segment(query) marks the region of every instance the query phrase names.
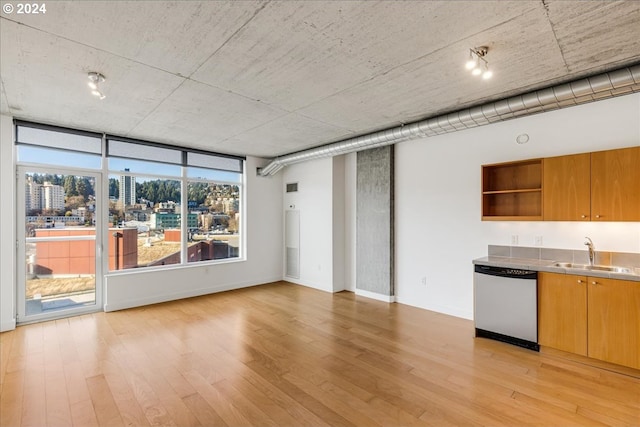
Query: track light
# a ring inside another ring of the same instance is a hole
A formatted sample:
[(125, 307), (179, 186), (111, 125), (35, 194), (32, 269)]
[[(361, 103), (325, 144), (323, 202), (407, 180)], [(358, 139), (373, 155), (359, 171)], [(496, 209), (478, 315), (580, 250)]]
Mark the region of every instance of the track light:
[(103, 74), (96, 72), (88, 72), (88, 78), (89, 80), (88, 85), (91, 90), (92, 94), (102, 100), (106, 98), (104, 94), (100, 89), (99, 85), (105, 81), (105, 77)]
[(490, 69), (489, 71), (488, 65), (489, 64), (485, 63), (485, 69), (483, 73), (482, 74), (482, 78), (486, 80), (491, 78), (493, 75), (493, 73)]
[(470, 48), (469, 58), (466, 63), (465, 66), (467, 70), (471, 70), (475, 68), (476, 66), (477, 61), (473, 58), (472, 51)]
[(485, 57), (488, 52), (488, 46), (481, 46), (479, 47), (469, 49), (469, 57), (465, 65), (466, 70), (470, 70), (472, 75), (477, 76), (482, 75), (483, 79), (490, 79), (494, 73), (489, 69), (488, 62)]

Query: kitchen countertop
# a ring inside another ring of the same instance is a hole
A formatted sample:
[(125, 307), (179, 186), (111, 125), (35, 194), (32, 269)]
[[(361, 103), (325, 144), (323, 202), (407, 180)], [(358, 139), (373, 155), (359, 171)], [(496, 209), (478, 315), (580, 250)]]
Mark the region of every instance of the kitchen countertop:
[(498, 256), (487, 256), (473, 260), (473, 264), (498, 267), (503, 267), (528, 270), (537, 271), (586, 276), (635, 281), (640, 282), (640, 268), (621, 266), (631, 268), (631, 273), (610, 272), (606, 271), (592, 270), (581, 268), (567, 268), (553, 266), (558, 261), (552, 260), (548, 260), (528, 258), (517, 258)]

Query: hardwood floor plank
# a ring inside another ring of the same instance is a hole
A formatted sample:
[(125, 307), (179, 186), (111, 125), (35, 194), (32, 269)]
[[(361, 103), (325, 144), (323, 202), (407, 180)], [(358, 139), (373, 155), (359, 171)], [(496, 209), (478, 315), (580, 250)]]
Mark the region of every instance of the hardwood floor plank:
[(338, 414), (357, 426), (363, 425), (370, 426), (381, 426), (376, 419), (369, 417), (365, 412), (361, 412), (357, 409), (346, 404), (320, 387), (295, 375), (290, 374), (286, 374), (282, 377), (293, 385), (306, 393), (310, 396), (316, 399), (322, 404), (330, 408)]
[(495, 341), (474, 338), (473, 322), (398, 304), (389, 304), (346, 293), (330, 294), (302, 286), (282, 282), (110, 313), (96, 313), (20, 327), (0, 335), (0, 419), (1, 427), (70, 425), (77, 426), (160, 425), (183, 426), (292, 426), (309, 427), (348, 426), (634, 426), (640, 425), (640, 370), (617, 370), (610, 364), (590, 363), (590, 359), (565, 357), (560, 352), (534, 352)]
[(21, 426), (26, 427), (38, 427), (46, 424), (46, 385), (44, 371), (44, 353), (35, 351), (42, 350), (42, 345), (33, 346), (33, 342), (34, 336), (32, 336), (29, 348), (33, 348), (34, 352), (26, 355), (26, 363), (28, 367), (24, 372), (24, 388), (22, 398), (22, 407)]
[[(0, 393), (2, 392), (5, 381), (6, 374), (10, 371), (13, 351), (12, 347), (15, 339), (16, 333), (2, 333), (0, 336)], [(17, 368), (13, 368), (14, 371)]]
[(199, 393), (195, 393), (193, 394), (182, 398), (182, 400), (203, 426), (220, 427), (227, 427), (228, 425), (224, 421), (206, 401), (202, 397)]
[(232, 402), (234, 407), (236, 407), (250, 423), (252, 425), (261, 425), (275, 427), (279, 425), (265, 412), (264, 412), (255, 405), (254, 406), (253, 400), (260, 400), (260, 392), (256, 395), (252, 394), (247, 395), (240, 393), (236, 387), (227, 379), (217, 382), (211, 385), (221, 394)]
[(124, 426), (125, 424), (122, 416), (107, 382), (103, 375), (99, 375), (86, 379), (97, 421), (99, 426)]
[(75, 427), (97, 427), (99, 426), (95, 411), (92, 403), (90, 399), (86, 400), (82, 400), (71, 404), (70, 407), (72, 419), (72, 425)]
[[(231, 355), (225, 353), (215, 354), (214, 362), (218, 361), (233, 370), (236, 375), (241, 377), (252, 390), (257, 390), (261, 396), (264, 396), (264, 405), (271, 417), (276, 421), (279, 421), (273, 416), (278, 416), (278, 412), (280, 418), (292, 418), (296, 422), (292, 424), (285, 422), (280, 425), (294, 425), (302, 427), (327, 426), (325, 422), (296, 401), (277, 387), (267, 379), (264, 378), (244, 364), (234, 359)], [(243, 384), (242, 382), (236, 386), (242, 388)]]
[(332, 426), (341, 426), (350, 427), (355, 425), (313, 397), (309, 395), (295, 385), (285, 379), (280, 375), (257, 361), (253, 361), (248, 364), (249, 367), (295, 401)]
[(24, 373), (21, 371), (6, 373), (2, 391), (0, 393), (0, 426), (20, 426), (22, 423), (22, 415), (23, 409), (22, 405), (24, 390)]
[(426, 424), (417, 418), (386, 402), (373, 397), (367, 401), (360, 399), (349, 391), (329, 381), (327, 381), (319, 386), (327, 392), (335, 395), (335, 397), (351, 407), (368, 414), (376, 419), (379, 424), (383, 426), (394, 426), (398, 425), (409, 426), (422, 426)]
[(226, 396), (219, 392), (214, 386), (210, 384), (198, 373), (194, 371), (186, 372), (186, 376), (197, 392), (220, 417), (227, 426), (252, 426), (251, 422), (234, 406), (232, 401)]

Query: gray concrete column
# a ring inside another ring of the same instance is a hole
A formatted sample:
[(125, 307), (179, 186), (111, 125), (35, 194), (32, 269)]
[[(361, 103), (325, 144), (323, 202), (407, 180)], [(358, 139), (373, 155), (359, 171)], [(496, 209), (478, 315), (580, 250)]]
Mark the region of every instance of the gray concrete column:
[(394, 146), (389, 146), (357, 152), (356, 215), (356, 294), (359, 290), (379, 295), (387, 299), (394, 295), (394, 242), (393, 238), (394, 212)]

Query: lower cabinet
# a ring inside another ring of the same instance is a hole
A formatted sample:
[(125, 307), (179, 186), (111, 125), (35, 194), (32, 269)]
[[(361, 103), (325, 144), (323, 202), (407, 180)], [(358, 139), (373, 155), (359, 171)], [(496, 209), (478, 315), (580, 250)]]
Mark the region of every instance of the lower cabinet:
[(538, 342), (542, 345), (629, 367), (640, 369), (640, 282), (602, 278), (540, 272), (538, 282)]
[(538, 344), (582, 355), (587, 356), (587, 294), (586, 277), (561, 274), (548, 273), (540, 272), (538, 276)]

